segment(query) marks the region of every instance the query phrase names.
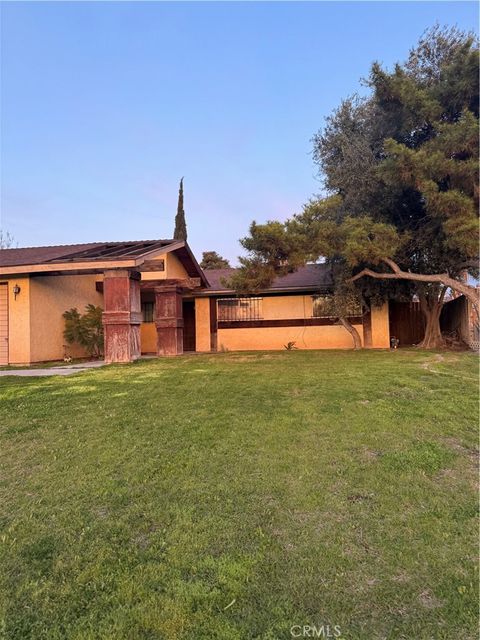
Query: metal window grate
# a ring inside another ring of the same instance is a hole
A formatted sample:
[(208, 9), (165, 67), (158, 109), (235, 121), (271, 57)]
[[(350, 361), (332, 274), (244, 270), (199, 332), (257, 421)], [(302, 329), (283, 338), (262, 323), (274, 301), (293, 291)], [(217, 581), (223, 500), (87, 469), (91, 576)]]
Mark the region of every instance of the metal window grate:
[(142, 321), (145, 323), (149, 323), (154, 321), (154, 303), (152, 302), (145, 302), (141, 304), (142, 316)]
[(262, 297), (243, 297), (239, 298), (226, 298), (217, 300), (218, 314), (218, 321), (240, 321), (257, 320), (262, 318)]

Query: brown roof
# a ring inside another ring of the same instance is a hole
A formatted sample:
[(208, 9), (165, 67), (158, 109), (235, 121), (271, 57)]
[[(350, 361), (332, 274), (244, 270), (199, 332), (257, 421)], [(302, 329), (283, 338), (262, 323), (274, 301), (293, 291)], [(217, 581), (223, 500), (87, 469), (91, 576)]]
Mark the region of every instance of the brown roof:
[(144, 254), (177, 242), (173, 240), (153, 240), (149, 241), (105, 242), (37, 247), (5, 249), (0, 250), (0, 267), (30, 265), (57, 262), (75, 262), (85, 260), (91, 261), (130, 258), (138, 257)]
[[(331, 287), (332, 283), (331, 271), (326, 264), (308, 264), (295, 271), (284, 276), (280, 276), (276, 278), (269, 289), (274, 291), (295, 290), (300, 290), (304, 289), (313, 290), (327, 289)], [(232, 268), (218, 269), (206, 270), (206, 274), (210, 285), (210, 291), (231, 291), (221, 281), (230, 278), (236, 270)]]

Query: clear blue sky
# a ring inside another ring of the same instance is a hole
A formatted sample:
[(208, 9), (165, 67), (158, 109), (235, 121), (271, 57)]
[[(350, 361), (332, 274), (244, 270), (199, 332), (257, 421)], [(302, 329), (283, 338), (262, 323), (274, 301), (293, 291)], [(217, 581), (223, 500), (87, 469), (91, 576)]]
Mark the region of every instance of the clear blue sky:
[(164, 238), (172, 235), (179, 177), (185, 175), (185, 204), (190, 244), (198, 256), (204, 250), (216, 250), (233, 260), (240, 252), (238, 238), (246, 234), (251, 220), (285, 219), (321, 188), (311, 158), (311, 137), (342, 98), (360, 89), (359, 78), (367, 76), (370, 63), (376, 59), (388, 66), (404, 58), (423, 31), (437, 21), (476, 31), (479, 13), (475, 2), (163, 3), (2, 3), (2, 148), (1, 226), (13, 233), (20, 246), (90, 241)]

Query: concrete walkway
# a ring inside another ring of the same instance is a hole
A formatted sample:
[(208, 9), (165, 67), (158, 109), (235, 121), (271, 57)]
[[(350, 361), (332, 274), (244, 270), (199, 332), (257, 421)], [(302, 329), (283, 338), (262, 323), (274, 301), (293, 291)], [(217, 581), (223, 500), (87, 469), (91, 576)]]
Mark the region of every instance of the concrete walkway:
[(39, 377), (60, 375), (61, 376), (66, 376), (81, 372), (90, 369), (102, 367), (105, 363), (102, 361), (94, 361), (77, 364), (46, 368), (35, 368), (9, 369), (0, 371), (0, 376), (35, 376)]

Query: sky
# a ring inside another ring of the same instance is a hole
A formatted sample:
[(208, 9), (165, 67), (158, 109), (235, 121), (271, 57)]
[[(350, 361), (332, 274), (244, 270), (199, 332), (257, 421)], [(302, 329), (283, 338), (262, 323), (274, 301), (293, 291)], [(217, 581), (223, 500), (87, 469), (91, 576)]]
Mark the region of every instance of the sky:
[(1, 2), (1, 228), (12, 233), (19, 247), (83, 242), (168, 238), (172, 237), (180, 177), (184, 176), (188, 241), (198, 258), (205, 250), (216, 250), (234, 263), (241, 250), (238, 239), (246, 235), (251, 221), (282, 220), (301, 210), (302, 204), (321, 191), (321, 181), (311, 155), (311, 139), (343, 97), (367, 90), (360, 84), (375, 59), (390, 69), (395, 62), (404, 60), (424, 30), (436, 22), (478, 31), (478, 4), (473, 2), (383, 2)]

